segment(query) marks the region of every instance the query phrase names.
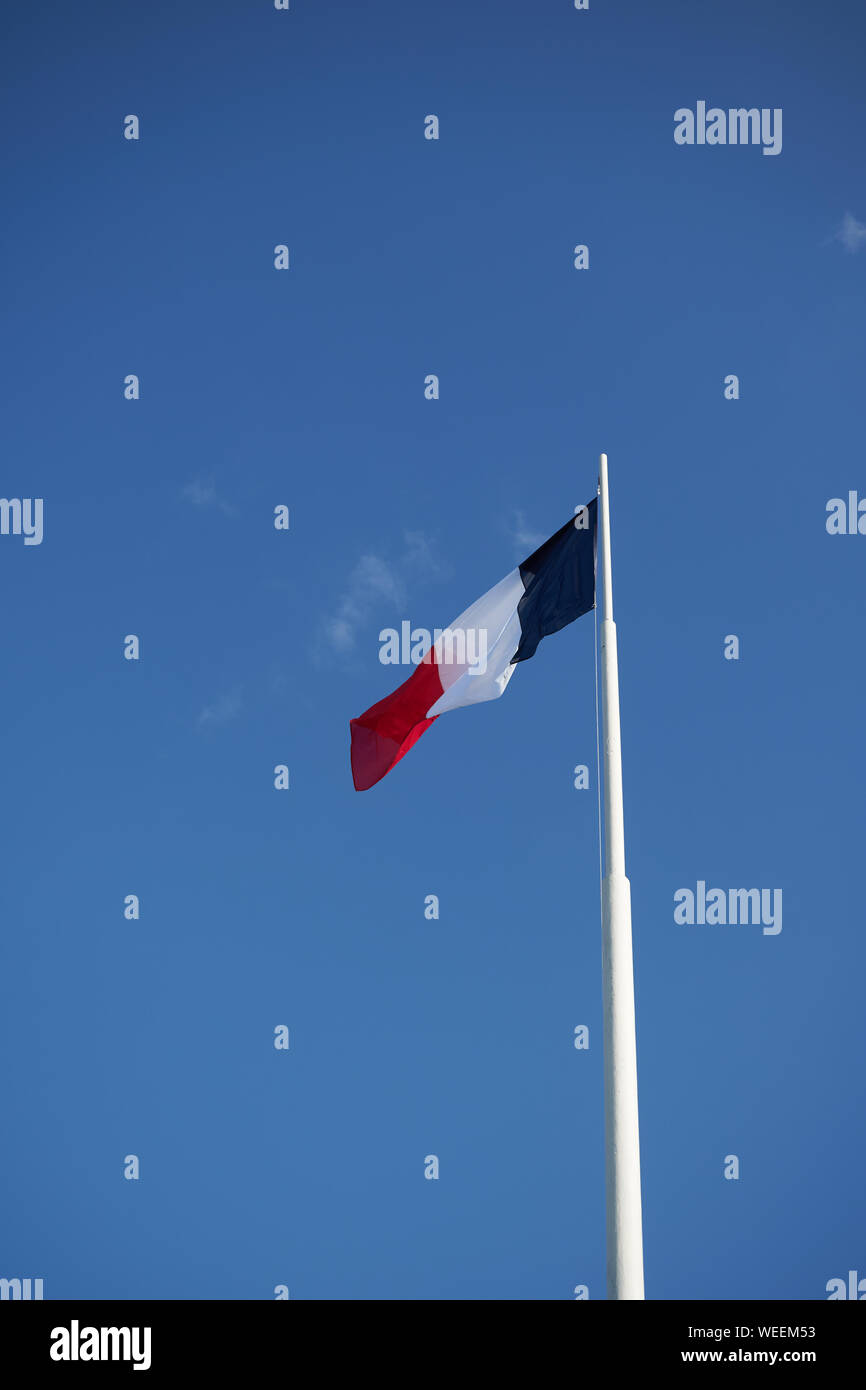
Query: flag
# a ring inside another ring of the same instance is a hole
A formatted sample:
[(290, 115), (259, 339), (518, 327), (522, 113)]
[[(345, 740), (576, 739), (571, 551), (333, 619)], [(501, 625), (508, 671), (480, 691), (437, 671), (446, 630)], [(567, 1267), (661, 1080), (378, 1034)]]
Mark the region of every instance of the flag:
[(398, 689), (350, 722), (352, 774), (356, 790), (367, 790), (383, 778), (442, 713), (501, 697), (519, 662), (532, 658), (542, 638), (559, 630), (595, 607), (597, 504), (595, 497), (520, 565), (474, 603), (434, 639), (410, 676)]

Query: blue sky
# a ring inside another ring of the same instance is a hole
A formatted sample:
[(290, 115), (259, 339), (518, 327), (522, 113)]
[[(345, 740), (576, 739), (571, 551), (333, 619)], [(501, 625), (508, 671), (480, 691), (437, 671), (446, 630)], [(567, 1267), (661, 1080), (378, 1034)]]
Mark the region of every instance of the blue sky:
[[(122, 4), (8, 6), (2, 16), (6, 391), (1, 495), (44, 498), (43, 544), (0, 535), (4, 654), (0, 1029), (3, 1037), (0, 1276), (44, 1278), (46, 1298), (269, 1298), (284, 1283), (294, 1299), (569, 1299), (576, 1284), (604, 1297), (603, 1104), (592, 618), (546, 641), (497, 702), (444, 717), (379, 787), (354, 793), (347, 724), (406, 675), (377, 661), (381, 627), (444, 626), (594, 494), (598, 451), (610, 454), (629, 874), (633, 896), (647, 1297), (822, 1299), (828, 1279), (866, 1268), (863, 1093), (864, 537), (826, 534), (826, 501), (866, 487), (862, 435), (866, 102), (862, 83), (863, 9), (856, 5), (590, 3), (334, 3)], [(697, 103), (783, 109), (784, 149), (677, 147), (673, 111)], [(673, 893), (698, 883), (783, 889), (783, 931), (675, 924)], [(591, 791), (573, 790), (575, 764), (591, 765)], [(140, 1181), (123, 1180), (124, 1155), (139, 1155)], [(126, 374), (140, 376), (141, 400), (123, 400)], [(141, 637), (140, 661), (122, 659), (128, 633)], [(277, 763), (290, 766), (291, 790), (273, 790)], [(576, 243), (590, 247), (589, 271), (572, 268)], [(140, 140), (122, 138), (126, 114), (140, 116)], [(740, 636), (740, 660), (723, 659), (725, 635)], [(287, 1054), (272, 1047), (277, 1024), (292, 1030)], [(290, 507), (290, 531), (272, 529), (278, 503)], [(273, 269), (277, 243), (290, 246), (291, 269)], [(740, 1157), (740, 1180), (723, 1179), (725, 1155)], [(422, 138), (427, 114), (440, 116), (440, 140)], [(440, 400), (424, 400), (426, 374), (440, 376)], [(128, 893), (140, 895), (140, 921), (122, 915)], [(587, 1053), (571, 1045), (579, 1023), (591, 1028)], [(440, 920), (424, 921), (429, 893), (440, 896)], [(727, 374), (739, 376), (740, 400), (724, 400)]]

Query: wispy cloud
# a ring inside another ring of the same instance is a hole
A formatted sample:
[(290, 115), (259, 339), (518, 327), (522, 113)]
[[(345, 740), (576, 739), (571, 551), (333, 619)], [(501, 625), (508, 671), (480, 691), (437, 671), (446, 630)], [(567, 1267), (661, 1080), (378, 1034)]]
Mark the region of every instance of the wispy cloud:
[(216, 508), (228, 516), (235, 516), (235, 510), (231, 505), (218, 495), (212, 478), (199, 478), (189, 483), (183, 488), (182, 496), (199, 508)]
[(363, 554), (353, 569), (332, 613), (323, 620), (319, 635), (319, 646), (338, 656), (350, 655), (357, 643), (358, 632), (376, 610), (385, 609), (389, 614), (407, 606), (407, 580), (431, 579), (442, 575), (443, 569), (434, 552), (432, 541), (421, 532), (405, 532), (403, 538), (403, 553), (392, 561), (374, 553)]
[(436, 556), (430, 539), (421, 532), (407, 531), (404, 535), (404, 553), (399, 563), (403, 571), (426, 578), (435, 578), (443, 574), (443, 568)]
[(543, 533), (532, 530), (527, 524), (523, 512), (519, 510), (514, 510), (509, 530), (514, 550), (520, 554), (521, 558), (526, 558), (546, 540), (547, 536)]
[(239, 689), (220, 696), (200, 711), (196, 723), (199, 728), (215, 728), (224, 726), (238, 715), (242, 707), (241, 691)]
[(850, 212), (846, 212), (841, 224), (834, 236), (841, 243), (849, 253), (856, 253), (866, 242), (866, 225), (855, 218)]
[(337, 654), (345, 654), (354, 647), (357, 639), (357, 629), (380, 601), (392, 608), (401, 607), (405, 599), (405, 589), (397, 573), (385, 560), (373, 553), (361, 557), (350, 576), (345, 591), (338, 601), (335, 612), (324, 622), (323, 636)]

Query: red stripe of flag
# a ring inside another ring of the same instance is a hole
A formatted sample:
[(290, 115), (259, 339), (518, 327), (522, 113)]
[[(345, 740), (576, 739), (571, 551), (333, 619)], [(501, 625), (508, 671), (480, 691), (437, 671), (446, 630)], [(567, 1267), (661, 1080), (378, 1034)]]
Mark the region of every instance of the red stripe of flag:
[(351, 721), (351, 762), (355, 790), (367, 790), (384, 777), (418, 740), (436, 719), (426, 717), (428, 711), (444, 692), (435, 658), (435, 652), (431, 649), (405, 682), (391, 694)]

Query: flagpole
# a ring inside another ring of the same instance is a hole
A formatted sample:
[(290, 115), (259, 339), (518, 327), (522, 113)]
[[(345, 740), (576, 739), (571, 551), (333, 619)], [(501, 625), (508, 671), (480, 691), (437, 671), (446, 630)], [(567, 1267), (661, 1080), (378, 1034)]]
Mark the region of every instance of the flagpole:
[(601, 453), (599, 475), (603, 607), (600, 634), (602, 685), (604, 824), (605, 851), (602, 890), (602, 950), (607, 1228), (607, 1293), (610, 1300), (642, 1300), (644, 1296), (638, 1108), (630, 886), (625, 867), (619, 695), (616, 628), (613, 619), (607, 456)]

